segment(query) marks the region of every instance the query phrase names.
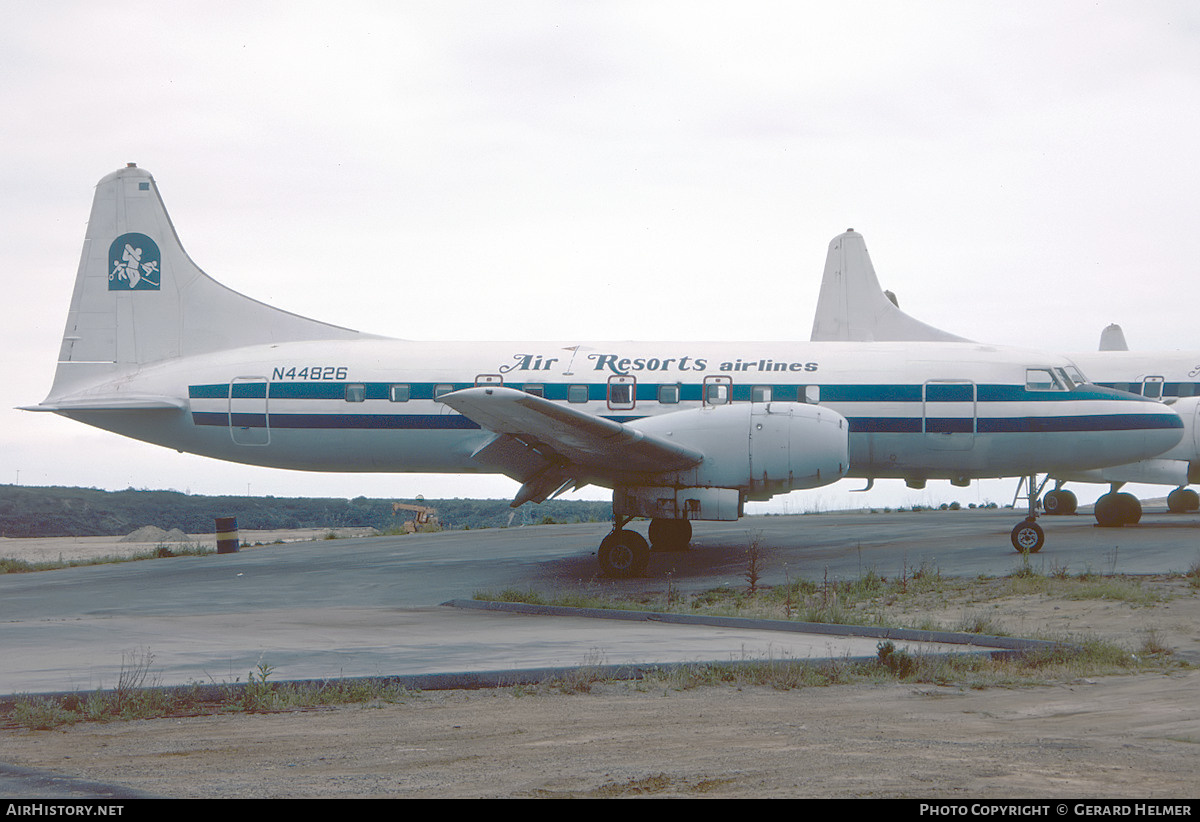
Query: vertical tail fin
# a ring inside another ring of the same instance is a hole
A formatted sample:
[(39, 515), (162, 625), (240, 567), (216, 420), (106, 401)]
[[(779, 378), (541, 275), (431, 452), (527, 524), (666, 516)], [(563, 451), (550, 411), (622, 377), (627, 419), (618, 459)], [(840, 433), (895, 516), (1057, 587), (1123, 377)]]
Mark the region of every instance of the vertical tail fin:
[(68, 393), (74, 386), (144, 364), (235, 347), (294, 340), (351, 339), (367, 335), (285, 312), (234, 292), (207, 276), (185, 253), (167, 213), (154, 180), (148, 172), (132, 164), (103, 178), (97, 185), (61, 348), (52, 396)]
[(963, 338), (937, 329), (907, 315), (882, 291), (861, 234), (850, 229), (830, 241), (811, 337), (812, 341), (967, 341)]
[(1129, 351), (1128, 346), (1121, 326), (1116, 324), (1111, 324), (1103, 330), (1100, 338), (1099, 347), (1099, 351)]

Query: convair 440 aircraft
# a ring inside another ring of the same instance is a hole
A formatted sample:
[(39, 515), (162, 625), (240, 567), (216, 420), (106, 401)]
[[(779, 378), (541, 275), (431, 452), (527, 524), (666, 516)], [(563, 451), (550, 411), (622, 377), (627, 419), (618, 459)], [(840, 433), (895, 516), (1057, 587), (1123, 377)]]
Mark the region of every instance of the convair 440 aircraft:
[(424, 343), (382, 338), (296, 316), (237, 294), (208, 277), (185, 255), (150, 173), (131, 165), (104, 178), (97, 188), (53, 387), (38, 409), (182, 451), (250, 464), (319, 471), (502, 473), (522, 483), (512, 505), (540, 501), (589, 483), (613, 489), (614, 528), (599, 547), (600, 566), (607, 575), (636, 576), (647, 565), (650, 545), (627, 526), (634, 517), (650, 517), (649, 541), (660, 551), (687, 547), (693, 520), (736, 520), (747, 501), (831, 483), (845, 476), (946, 478), (957, 481), (1038, 471), (1081, 470), (1140, 459), (1171, 448), (1181, 437), (1181, 419), (1160, 403), (1080, 384), (1067, 359), (1039, 353), (977, 345), (623, 342)]
[[(1147, 459), (1090, 470), (1064, 469), (1048, 472), (1046, 481), (1053, 478), (1057, 484), (1042, 500), (1046, 513), (1067, 514), (1076, 512), (1075, 494), (1061, 488), (1066, 481), (1109, 483), (1112, 490), (1097, 501), (1094, 509), (1098, 525), (1111, 526), (1138, 522), (1142, 506), (1134, 496), (1117, 491), (1126, 482), (1177, 486), (1167, 500), (1172, 511), (1194, 510), (1200, 506), (1200, 498), (1186, 484), (1200, 482), (1200, 351), (1129, 352), (1119, 327), (1112, 326), (1102, 334), (1100, 350), (1065, 355), (1100, 386), (1117, 389), (1169, 404), (1182, 420), (1186, 432), (1172, 449)], [(811, 337), (812, 341), (892, 341), (964, 343), (966, 339), (923, 323), (904, 312), (882, 291), (861, 234), (850, 230), (831, 241)], [(1031, 506), (1040, 490), (1033, 475), (1026, 473)], [(1070, 386), (1063, 381), (1055, 390), (1067, 390)]]

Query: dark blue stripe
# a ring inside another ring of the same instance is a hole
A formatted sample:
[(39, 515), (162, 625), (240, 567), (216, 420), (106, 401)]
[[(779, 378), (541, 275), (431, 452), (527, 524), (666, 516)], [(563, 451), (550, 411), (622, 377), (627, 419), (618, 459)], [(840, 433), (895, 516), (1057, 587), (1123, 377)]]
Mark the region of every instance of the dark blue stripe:
[(893, 418), (881, 417), (877, 418), (865, 417), (848, 417), (849, 433), (922, 433), (922, 418)]
[(975, 429), (974, 418), (927, 418), (925, 422), (925, 433), (973, 433)]
[(229, 417), (228, 413), (218, 412), (194, 412), (192, 413), (193, 419), (193, 424), (201, 426), (216, 426), (227, 427), (229, 424)]
[(456, 414), (433, 415), (365, 414), (279, 414), (271, 413), (270, 418), (271, 427), (278, 429), (408, 429), (431, 430), (478, 430), (480, 426), (466, 417)]
[[(1165, 430), (1182, 428), (1182, 420), (1163, 415), (1090, 415), (1078, 417), (1044, 417), (982, 418), (976, 421), (976, 429), (979, 434), (1053, 432)], [(377, 414), (274, 414), (270, 415), (270, 427), (278, 429), (477, 430), (481, 427), (469, 419), (457, 414), (423, 415)], [(870, 417), (848, 417), (850, 433), (972, 433), (972, 418)], [(192, 412), (194, 425), (228, 427), (231, 415), (223, 412)], [(234, 427), (263, 427), (266, 421), (264, 415), (234, 413), (232, 423)], [(626, 423), (642, 418), (638, 416), (607, 416), (611, 420)]]
[(267, 419), (265, 414), (257, 413), (234, 413), (229, 416), (229, 423), (232, 427), (243, 428), (261, 428), (266, 427)]
[(978, 432), (983, 433), (1005, 433), (1087, 431), (1121, 431), (1182, 429), (1183, 425), (1181, 417), (1158, 414), (1111, 414), (1107, 415), (1089, 415), (1066, 417), (1027, 417), (984, 419), (978, 420)]

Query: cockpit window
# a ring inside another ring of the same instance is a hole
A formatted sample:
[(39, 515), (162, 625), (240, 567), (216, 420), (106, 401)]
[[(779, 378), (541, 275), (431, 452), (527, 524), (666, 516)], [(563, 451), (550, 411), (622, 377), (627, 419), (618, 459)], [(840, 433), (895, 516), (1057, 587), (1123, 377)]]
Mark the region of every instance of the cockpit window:
[(1090, 382), (1077, 366), (1072, 364), (1065, 366), (1065, 369), (1072, 382), (1077, 386), (1087, 384)]
[(1062, 368), (1056, 368), (1055, 371), (1067, 389), (1067, 390), (1071, 390), (1075, 388), (1077, 384), (1071, 377), (1066, 369)]
[(1026, 389), (1032, 391), (1063, 391), (1067, 390), (1051, 368), (1027, 368)]

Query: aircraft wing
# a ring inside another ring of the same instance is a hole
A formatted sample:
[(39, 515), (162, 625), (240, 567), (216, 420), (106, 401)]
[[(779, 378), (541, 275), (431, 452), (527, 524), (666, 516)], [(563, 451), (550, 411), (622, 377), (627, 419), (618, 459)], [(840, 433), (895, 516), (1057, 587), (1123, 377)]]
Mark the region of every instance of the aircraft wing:
[(527, 501), (542, 501), (563, 491), (569, 485), (585, 485), (586, 477), (676, 470), (695, 465), (704, 459), (702, 453), (673, 441), (637, 430), (622, 423), (558, 404), (519, 390), (497, 386), (467, 388), (444, 395), (439, 400), (496, 435), (472, 455), (475, 459), (494, 465), (525, 484), (512, 503), (515, 507)]

